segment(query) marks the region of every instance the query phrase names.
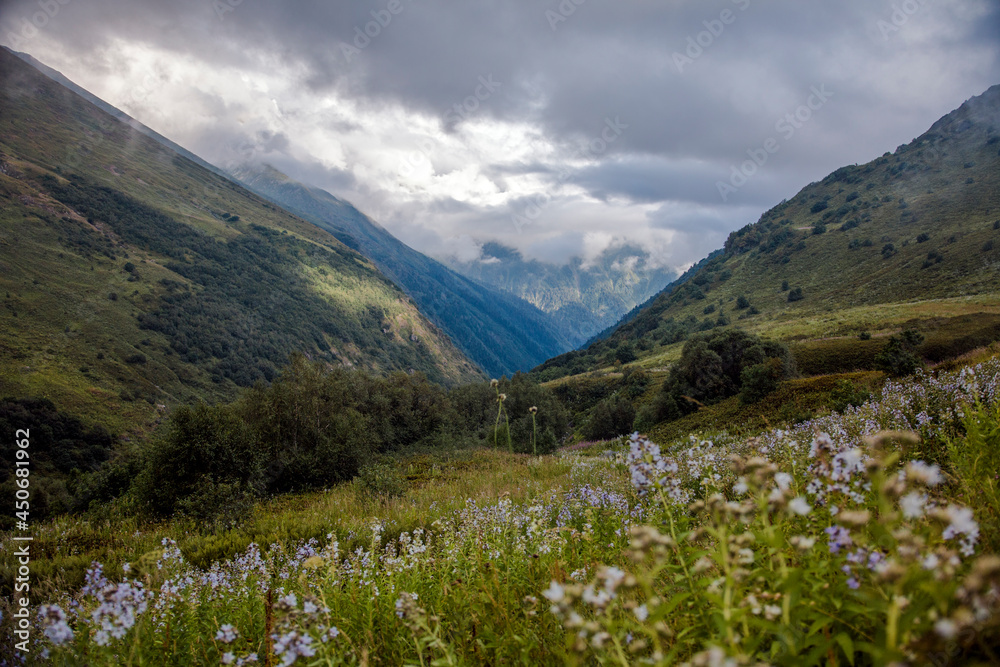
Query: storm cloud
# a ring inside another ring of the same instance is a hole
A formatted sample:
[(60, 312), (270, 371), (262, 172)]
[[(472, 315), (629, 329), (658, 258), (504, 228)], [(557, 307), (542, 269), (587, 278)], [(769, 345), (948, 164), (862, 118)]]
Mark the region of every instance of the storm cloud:
[[(1000, 6), (988, 0), (841, 0), (714, 0), (710, 1), (546, 0), (540, 3), (425, 0), (182, 0), (7, 0), (0, 10), (0, 43), (32, 55), (146, 124), (218, 165), (260, 160), (355, 203), (403, 240), (428, 254), (456, 253), (467, 259), (486, 240), (497, 240), (532, 257), (559, 262), (633, 242), (675, 267), (685, 267), (721, 245), (729, 231), (756, 220), (763, 211), (842, 165), (866, 162), (922, 133), (939, 117), (1000, 80)], [(748, 181), (730, 193), (719, 188), (743, 162), (767, 154)]]

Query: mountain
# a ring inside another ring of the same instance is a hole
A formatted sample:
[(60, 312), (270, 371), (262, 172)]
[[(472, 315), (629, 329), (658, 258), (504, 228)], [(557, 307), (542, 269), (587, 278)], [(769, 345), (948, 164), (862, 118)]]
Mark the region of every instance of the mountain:
[(843, 167), (764, 213), (758, 221), (731, 234), (720, 253), (703, 262), (698, 269), (659, 294), (646, 308), (586, 349), (550, 361), (539, 370), (544, 380), (592, 370), (613, 363), (622, 345), (633, 347), (641, 365), (654, 369), (679, 357), (679, 344), (693, 333), (733, 325), (784, 340), (831, 337), (857, 338), (859, 332), (891, 330), (907, 322), (1000, 312), (1000, 86), (996, 85), (933, 124), (925, 134), (866, 164)]
[(482, 248), (481, 257), (471, 262), (461, 262), (453, 258), (447, 261), (452, 268), (466, 276), (524, 299), (550, 315), (558, 325), (577, 345), (617, 322), (621, 316), (660, 291), (676, 277), (676, 272), (666, 267), (657, 266), (646, 251), (631, 244), (608, 249), (591, 262), (576, 258), (565, 265), (556, 265), (534, 260), (525, 260), (519, 251), (496, 242), (486, 242)]
[(461, 275), (404, 244), (351, 204), (323, 190), (297, 182), (268, 165), (244, 165), (231, 170), (232, 176), (260, 195), (325, 230), (371, 259), (380, 270), (408, 293), (423, 313), (450, 335), (455, 344), (492, 376), (497, 377), (530, 368), (580, 342), (562, 333), (546, 314), (522, 299), (485, 286)]
[(118, 431), (147, 423), (169, 404), (232, 397), (240, 387), (271, 378), (295, 350), (327, 363), (365, 368), (377, 373), (416, 370), (441, 383), (458, 384), (483, 375), (373, 263), (329, 234), (170, 149), (46, 77), (6, 51), (0, 50), (0, 298), (0, 396), (48, 398), (63, 410)]

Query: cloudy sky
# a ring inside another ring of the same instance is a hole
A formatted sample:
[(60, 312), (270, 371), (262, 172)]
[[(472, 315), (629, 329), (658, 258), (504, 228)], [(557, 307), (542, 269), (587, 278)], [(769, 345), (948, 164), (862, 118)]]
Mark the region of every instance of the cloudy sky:
[(659, 263), (681, 268), (720, 246), (729, 232), (757, 219), (763, 211), (840, 166), (867, 161), (924, 132), (936, 119), (1000, 80), (1000, 3), (993, 0), (539, 0), (5, 0), (0, 6), (0, 43), (32, 55), (161, 133), (219, 166), (261, 160), (354, 202), (407, 243), (429, 254), (475, 258), (481, 242), (492, 239), (519, 248), (528, 256), (560, 263), (573, 256), (594, 257), (609, 246), (639, 242)]

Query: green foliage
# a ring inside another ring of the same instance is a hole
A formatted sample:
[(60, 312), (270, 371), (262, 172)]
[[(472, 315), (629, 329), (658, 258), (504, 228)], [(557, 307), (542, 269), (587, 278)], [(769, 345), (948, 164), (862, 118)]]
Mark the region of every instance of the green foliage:
[(780, 359), (772, 358), (767, 362), (745, 367), (741, 372), (741, 386), (739, 394), (740, 402), (745, 405), (755, 404), (777, 389), (779, 382), (782, 377), (782, 368)]
[(737, 297), (735, 306), (737, 310), (742, 310), (750, 307), (750, 301), (746, 296), (741, 294)]
[(763, 340), (757, 336), (738, 329), (733, 329), (691, 339), (685, 344), (681, 358), (672, 368), (657, 397), (653, 401), (650, 407), (641, 411), (639, 422), (646, 428), (661, 421), (675, 419), (697, 410), (699, 406), (712, 404), (740, 393), (744, 403), (756, 402), (774, 390), (780, 380), (791, 377), (795, 372), (795, 363), (787, 347), (781, 344)]
[(795, 287), (788, 292), (787, 301), (791, 303), (791, 302), (795, 302), (800, 301), (804, 298), (803, 291), (802, 287)]
[(615, 395), (598, 403), (591, 411), (590, 416), (582, 431), (585, 438), (589, 440), (602, 440), (611, 439), (631, 432), (636, 415), (635, 409), (631, 401), (623, 396)]
[(897, 377), (913, 374), (923, 363), (915, 353), (915, 349), (923, 339), (920, 334), (912, 330), (906, 330), (899, 336), (892, 336), (889, 341), (875, 358), (876, 367), (890, 375)]
[[(9, 399), (0, 400), (0, 433), (6, 434), (0, 441), (0, 497), (13, 500), (15, 489), (15, 464), (18, 449), (16, 442), (25, 436), (16, 434), (22, 429), (27, 431), (28, 450), (31, 474), (31, 517), (39, 520), (51, 515), (85, 507), (90, 498), (85, 494), (76, 495), (90, 477), (111, 455), (114, 442), (110, 434), (101, 426), (87, 427), (77, 418), (57, 409), (51, 401), (37, 398)], [(14, 520), (9, 514), (0, 521), (0, 528), (11, 529)]]
[(364, 497), (382, 501), (403, 496), (406, 491), (406, 481), (397, 466), (391, 462), (380, 462), (362, 466), (355, 481), (357, 492)]
[(843, 412), (850, 407), (859, 407), (871, 398), (871, 392), (865, 388), (857, 385), (846, 379), (839, 381), (836, 387), (830, 394), (831, 399), (830, 408), (836, 412)]
[(617, 348), (615, 352), (615, 359), (622, 364), (626, 364), (636, 360), (637, 358), (634, 345), (628, 342), (622, 342)]
[(976, 506), (980, 513), (981, 538), (986, 549), (994, 554), (1000, 551), (1000, 483), (996, 474), (1000, 467), (1000, 404), (989, 405), (978, 402), (973, 405), (966, 406), (963, 423), (965, 435), (950, 439), (947, 443), (948, 459), (954, 478), (961, 489), (964, 497), (975, 499)]

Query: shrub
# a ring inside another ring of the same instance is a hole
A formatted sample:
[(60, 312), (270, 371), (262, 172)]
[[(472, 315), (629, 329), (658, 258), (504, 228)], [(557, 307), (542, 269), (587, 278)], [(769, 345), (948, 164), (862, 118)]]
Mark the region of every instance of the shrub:
[(796, 287), (789, 291), (787, 298), (788, 302), (796, 302), (804, 299), (803, 291), (801, 287)]
[(920, 233), (922, 234), (918, 235), (916, 239), (918, 243), (923, 243), (929, 240), (930, 240), (930, 238), (929, 234), (925, 233)]
[(615, 359), (623, 364), (629, 363), (636, 360), (638, 358), (633, 345), (628, 342), (622, 342), (615, 351)]
[(741, 310), (748, 308), (750, 306), (750, 302), (748, 298), (744, 295), (739, 295), (736, 300), (736, 309)]
[(860, 333), (858, 337), (859, 339), (860, 340), (865, 341), (870, 340), (872, 336), (871, 336), (870, 332), (865, 331)]
[(790, 289), (789, 284), (787, 280), (783, 280), (781, 286), (781, 290), (783, 291), (787, 291)]
[(817, 202), (811, 207), (810, 212), (814, 214), (819, 213), (824, 210), (828, 208), (828, 203), (824, 200), (822, 200)]
[(771, 359), (767, 362), (755, 365), (743, 369), (741, 373), (741, 386), (739, 398), (741, 404), (746, 405), (758, 402), (777, 389), (781, 374), (781, 365), (779, 359)]
[(818, 235), (823, 234), (828, 230), (825, 224), (818, 224), (813, 227), (812, 232), (814, 235)]
[(636, 415), (633, 403), (623, 396), (613, 396), (602, 401), (595, 406), (583, 430), (584, 437), (590, 440), (606, 440), (631, 433)]
[(876, 367), (890, 375), (898, 377), (913, 374), (922, 364), (918, 357), (914, 354), (913, 347), (901, 336), (892, 336), (889, 341), (875, 359)]
[(404, 496), (406, 489), (406, 481), (396, 466), (389, 462), (369, 464), (361, 467), (355, 481), (357, 493), (365, 498), (384, 500)]
[(839, 413), (844, 412), (849, 406), (858, 407), (862, 405), (871, 398), (871, 392), (864, 388), (857, 386), (849, 380), (844, 379), (839, 381), (835, 389), (831, 391), (831, 401), (830, 405), (832, 410)]
[(895, 246), (891, 243), (887, 243), (882, 247), (881, 253), (884, 259), (887, 259), (893, 256), (896, 252)]

